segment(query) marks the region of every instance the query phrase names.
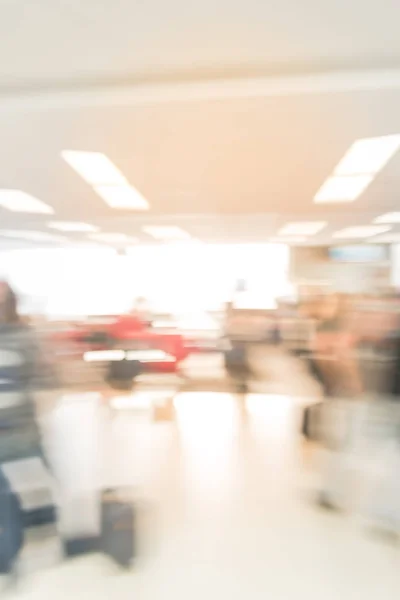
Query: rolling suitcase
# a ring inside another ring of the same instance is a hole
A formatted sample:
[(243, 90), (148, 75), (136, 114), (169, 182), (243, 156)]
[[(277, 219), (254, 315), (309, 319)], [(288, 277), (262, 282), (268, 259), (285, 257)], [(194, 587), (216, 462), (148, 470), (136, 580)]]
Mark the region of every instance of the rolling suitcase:
[(101, 548), (104, 553), (109, 556), (120, 566), (124, 568), (129, 568), (132, 564), (134, 556), (134, 512), (131, 504), (119, 499), (113, 491), (108, 491), (103, 495), (102, 508), (102, 519)]
[(100, 531), (97, 535), (93, 535), (73, 538), (64, 540), (64, 549), (67, 557), (73, 557), (90, 553), (103, 553), (110, 557), (115, 563), (124, 568), (129, 568), (132, 564), (135, 553), (135, 530), (134, 509), (131, 503), (126, 502), (119, 498), (117, 492), (113, 490), (107, 490), (102, 495)]

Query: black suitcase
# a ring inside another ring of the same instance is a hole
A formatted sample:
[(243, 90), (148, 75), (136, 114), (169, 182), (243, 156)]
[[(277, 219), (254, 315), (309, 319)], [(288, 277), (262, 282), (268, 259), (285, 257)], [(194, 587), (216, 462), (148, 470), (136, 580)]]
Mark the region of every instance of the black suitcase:
[(119, 500), (117, 496), (112, 491), (108, 491), (103, 495), (102, 510), (102, 519), (101, 548), (103, 552), (109, 556), (119, 565), (124, 568), (129, 568), (132, 564), (134, 557), (134, 533), (134, 512), (133, 507), (130, 503)]
[(71, 557), (91, 553), (101, 552), (107, 555), (111, 558), (120, 566), (124, 568), (128, 568), (132, 565), (135, 554), (135, 532), (134, 509), (131, 503), (122, 501), (114, 490), (106, 490), (102, 496), (101, 517), (101, 531), (99, 535), (95, 536), (68, 539), (64, 540), (64, 549), (66, 556)]

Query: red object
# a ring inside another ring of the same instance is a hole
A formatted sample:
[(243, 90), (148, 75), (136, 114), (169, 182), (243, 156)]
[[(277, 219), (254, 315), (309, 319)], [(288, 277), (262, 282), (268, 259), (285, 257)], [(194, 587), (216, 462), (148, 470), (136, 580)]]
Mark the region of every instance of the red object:
[(136, 334), (136, 333), (145, 331), (147, 327), (145, 323), (137, 317), (133, 315), (120, 315), (108, 328), (108, 333), (113, 337), (118, 339), (123, 338), (129, 337)]
[(103, 350), (109, 347), (98, 344), (88, 344), (84, 339), (95, 332), (103, 332), (111, 336), (113, 348), (118, 349), (119, 340), (123, 349), (129, 349), (129, 341), (132, 341), (132, 349), (138, 349), (142, 346), (149, 350), (161, 350), (167, 355), (165, 361), (159, 360), (154, 362), (146, 361), (144, 364), (147, 371), (158, 372), (176, 372), (180, 362), (188, 356), (190, 350), (186, 346), (182, 335), (175, 333), (164, 333), (147, 328), (144, 322), (132, 315), (123, 315), (112, 319), (110, 323), (94, 326), (90, 323), (83, 327), (82, 325), (68, 331), (54, 333), (52, 337), (54, 341), (75, 350), (82, 354), (89, 350)]

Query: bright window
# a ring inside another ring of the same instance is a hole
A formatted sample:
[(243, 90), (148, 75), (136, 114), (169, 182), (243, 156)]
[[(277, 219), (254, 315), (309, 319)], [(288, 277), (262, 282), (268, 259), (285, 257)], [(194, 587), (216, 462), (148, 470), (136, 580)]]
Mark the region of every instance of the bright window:
[(121, 256), (111, 250), (55, 249), (28, 251), (22, 250), (3, 253), (1, 257), (1, 273), (25, 299), (24, 305), (25, 311), (44, 312), (51, 316), (74, 316), (92, 314), (117, 314), (128, 310), (139, 295), (146, 297), (152, 309), (158, 312), (181, 314), (190, 314), (219, 309), (226, 302), (232, 299), (236, 284), (239, 278), (246, 283), (246, 292), (239, 300), (252, 306), (269, 307), (274, 305), (275, 298), (286, 293), (288, 286), (289, 248), (283, 245), (264, 244), (256, 245), (233, 245), (180, 244), (172, 245), (139, 246), (132, 249), (127, 256)]

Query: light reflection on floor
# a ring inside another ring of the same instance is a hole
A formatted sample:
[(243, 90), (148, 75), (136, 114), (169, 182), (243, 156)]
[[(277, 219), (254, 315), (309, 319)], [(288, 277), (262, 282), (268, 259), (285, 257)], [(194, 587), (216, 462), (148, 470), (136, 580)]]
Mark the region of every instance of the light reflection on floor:
[[(38, 573), (28, 593), (13, 596), (35, 600), (67, 598), (84, 590), (87, 600), (103, 598), (157, 600), (166, 594), (174, 600), (211, 598), (218, 600), (241, 600), (245, 597), (296, 600), (300, 598), (332, 600), (361, 597), (365, 600), (380, 597), (390, 600), (399, 598), (398, 556), (369, 541), (343, 518), (320, 514), (302, 500), (293, 483), (293, 475), (298, 468), (293, 432), (293, 420), (296, 408), (293, 398), (287, 395), (250, 394), (244, 398), (225, 393), (194, 392), (177, 394), (174, 400), (175, 414), (170, 422), (152, 423), (152, 404), (171, 398), (170, 393), (156, 391), (115, 395), (113, 403), (94, 395), (61, 398), (47, 426), (53, 433), (50, 441), (63, 485), (75, 499), (79, 490), (87, 495), (87, 506), (71, 504), (66, 525), (73, 528), (93, 510), (96, 487), (107, 485), (134, 486), (135, 493), (152, 501), (157, 508), (158, 539), (152, 556), (133, 574), (108, 578), (103, 559), (93, 557)], [(139, 416), (147, 411), (146, 420)]]

